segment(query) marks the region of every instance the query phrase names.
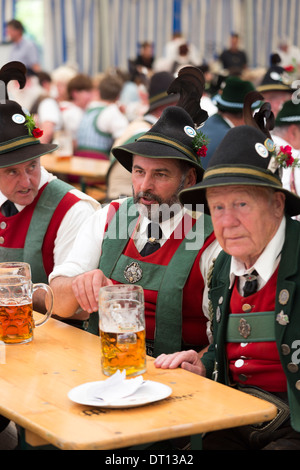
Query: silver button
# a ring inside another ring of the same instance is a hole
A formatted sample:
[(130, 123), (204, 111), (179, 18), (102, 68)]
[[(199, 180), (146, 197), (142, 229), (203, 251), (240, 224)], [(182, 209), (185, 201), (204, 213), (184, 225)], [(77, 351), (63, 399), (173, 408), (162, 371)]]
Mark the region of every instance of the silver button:
[(4, 237), (2, 236), (0, 236), (0, 244), (3, 244), (4, 242)]
[(286, 344), (282, 344), (281, 346), (281, 350), (283, 355), (288, 355), (290, 352), (290, 347)]
[(5, 229), (7, 226), (6, 222), (2, 221), (0, 224), (0, 228), (3, 229)]
[(291, 362), (291, 363), (288, 364), (287, 367), (289, 371), (289, 372), (294, 373), (296, 373), (298, 370), (299, 369), (297, 364)]
[(236, 367), (238, 368), (243, 366), (244, 365), (244, 361), (243, 359), (239, 359), (235, 361), (235, 367)]

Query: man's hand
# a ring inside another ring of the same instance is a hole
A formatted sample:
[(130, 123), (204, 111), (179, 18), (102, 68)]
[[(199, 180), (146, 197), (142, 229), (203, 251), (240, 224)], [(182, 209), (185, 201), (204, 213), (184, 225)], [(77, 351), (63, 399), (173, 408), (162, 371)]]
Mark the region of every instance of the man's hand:
[(105, 276), (101, 270), (96, 269), (91, 271), (84, 273), (75, 277), (72, 282), (72, 288), (75, 296), (81, 308), (89, 313), (91, 313), (98, 310), (98, 301), (99, 289), (104, 286), (113, 284), (111, 280)]
[(202, 376), (206, 376), (206, 371), (204, 366), (197, 352), (193, 350), (188, 350), (166, 355), (167, 354), (162, 354), (155, 359), (154, 364), (157, 368), (161, 368), (165, 369), (168, 368), (173, 369), (179, 367)]

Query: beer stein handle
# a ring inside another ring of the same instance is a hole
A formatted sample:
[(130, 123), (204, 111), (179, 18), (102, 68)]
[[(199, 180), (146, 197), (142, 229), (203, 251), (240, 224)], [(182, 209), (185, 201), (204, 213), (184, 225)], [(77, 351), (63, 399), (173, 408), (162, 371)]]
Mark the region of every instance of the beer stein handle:
[(41, 283), (37, 283), (39, 284), (33, 284), (32, 289), (32, 293), (39, 289), (42, 289), (48, 293), (47, 306), (47, 311), (41, 320), (37, 321), (35, 321), (35, 327), (41, 326), (42, 325), (47, 322), (50, 317), (52, 313), (53, 303), (53, 293), (51, 288), (47, 284)]

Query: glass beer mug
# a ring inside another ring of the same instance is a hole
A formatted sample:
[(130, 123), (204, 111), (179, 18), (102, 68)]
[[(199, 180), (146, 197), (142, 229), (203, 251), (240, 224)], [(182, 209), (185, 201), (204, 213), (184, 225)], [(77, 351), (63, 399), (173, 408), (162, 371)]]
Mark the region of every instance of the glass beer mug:
[(100, 288), (99, 295), (99, 323), (101, 347), (101, 360), (102, 370), (105, 375), (112, 375), (118, 370), (126, 370), (126, 376), (133, 376), (141, 374), (146, 370), (145, 318), (144, 313), (144, 295), (142, 287), (135, 285), (116, 284)]
[[(32, 341), (34, 328), (42, 325), (50, 318), (52, 311), (53, 299), (53, 295), (49, 286), (42, 283), (32, 285), (30, 264), (22, 262), (6, 262), (0, 264), (0, 340), (7, 344), (15, 344), (26, 343)], [(37, 321), (33, 320), (33, 312), (32, 297), (34, 292), (41, 288), (48, 293), (49, 305), (48, 310), (41, 320)]]

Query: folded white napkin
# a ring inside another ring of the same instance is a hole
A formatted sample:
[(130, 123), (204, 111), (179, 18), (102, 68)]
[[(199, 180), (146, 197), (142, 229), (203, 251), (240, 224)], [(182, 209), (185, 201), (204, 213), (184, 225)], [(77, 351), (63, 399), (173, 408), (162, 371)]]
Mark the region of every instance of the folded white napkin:
[(96, 399), (103, 400), (106, 402), (112, 402), (121, 398), (126, 397), (135, 393), (137, 389), (141, 386), (144, 381), (143, 377), (139, 376), (135, 378), (126, 380), (126, 372), (124, 369), (121, 373), (119, 370), (117, 372), (104, 381), (100, 381), (94, 384), (89, 388), (88, 393), (89, 397)]

